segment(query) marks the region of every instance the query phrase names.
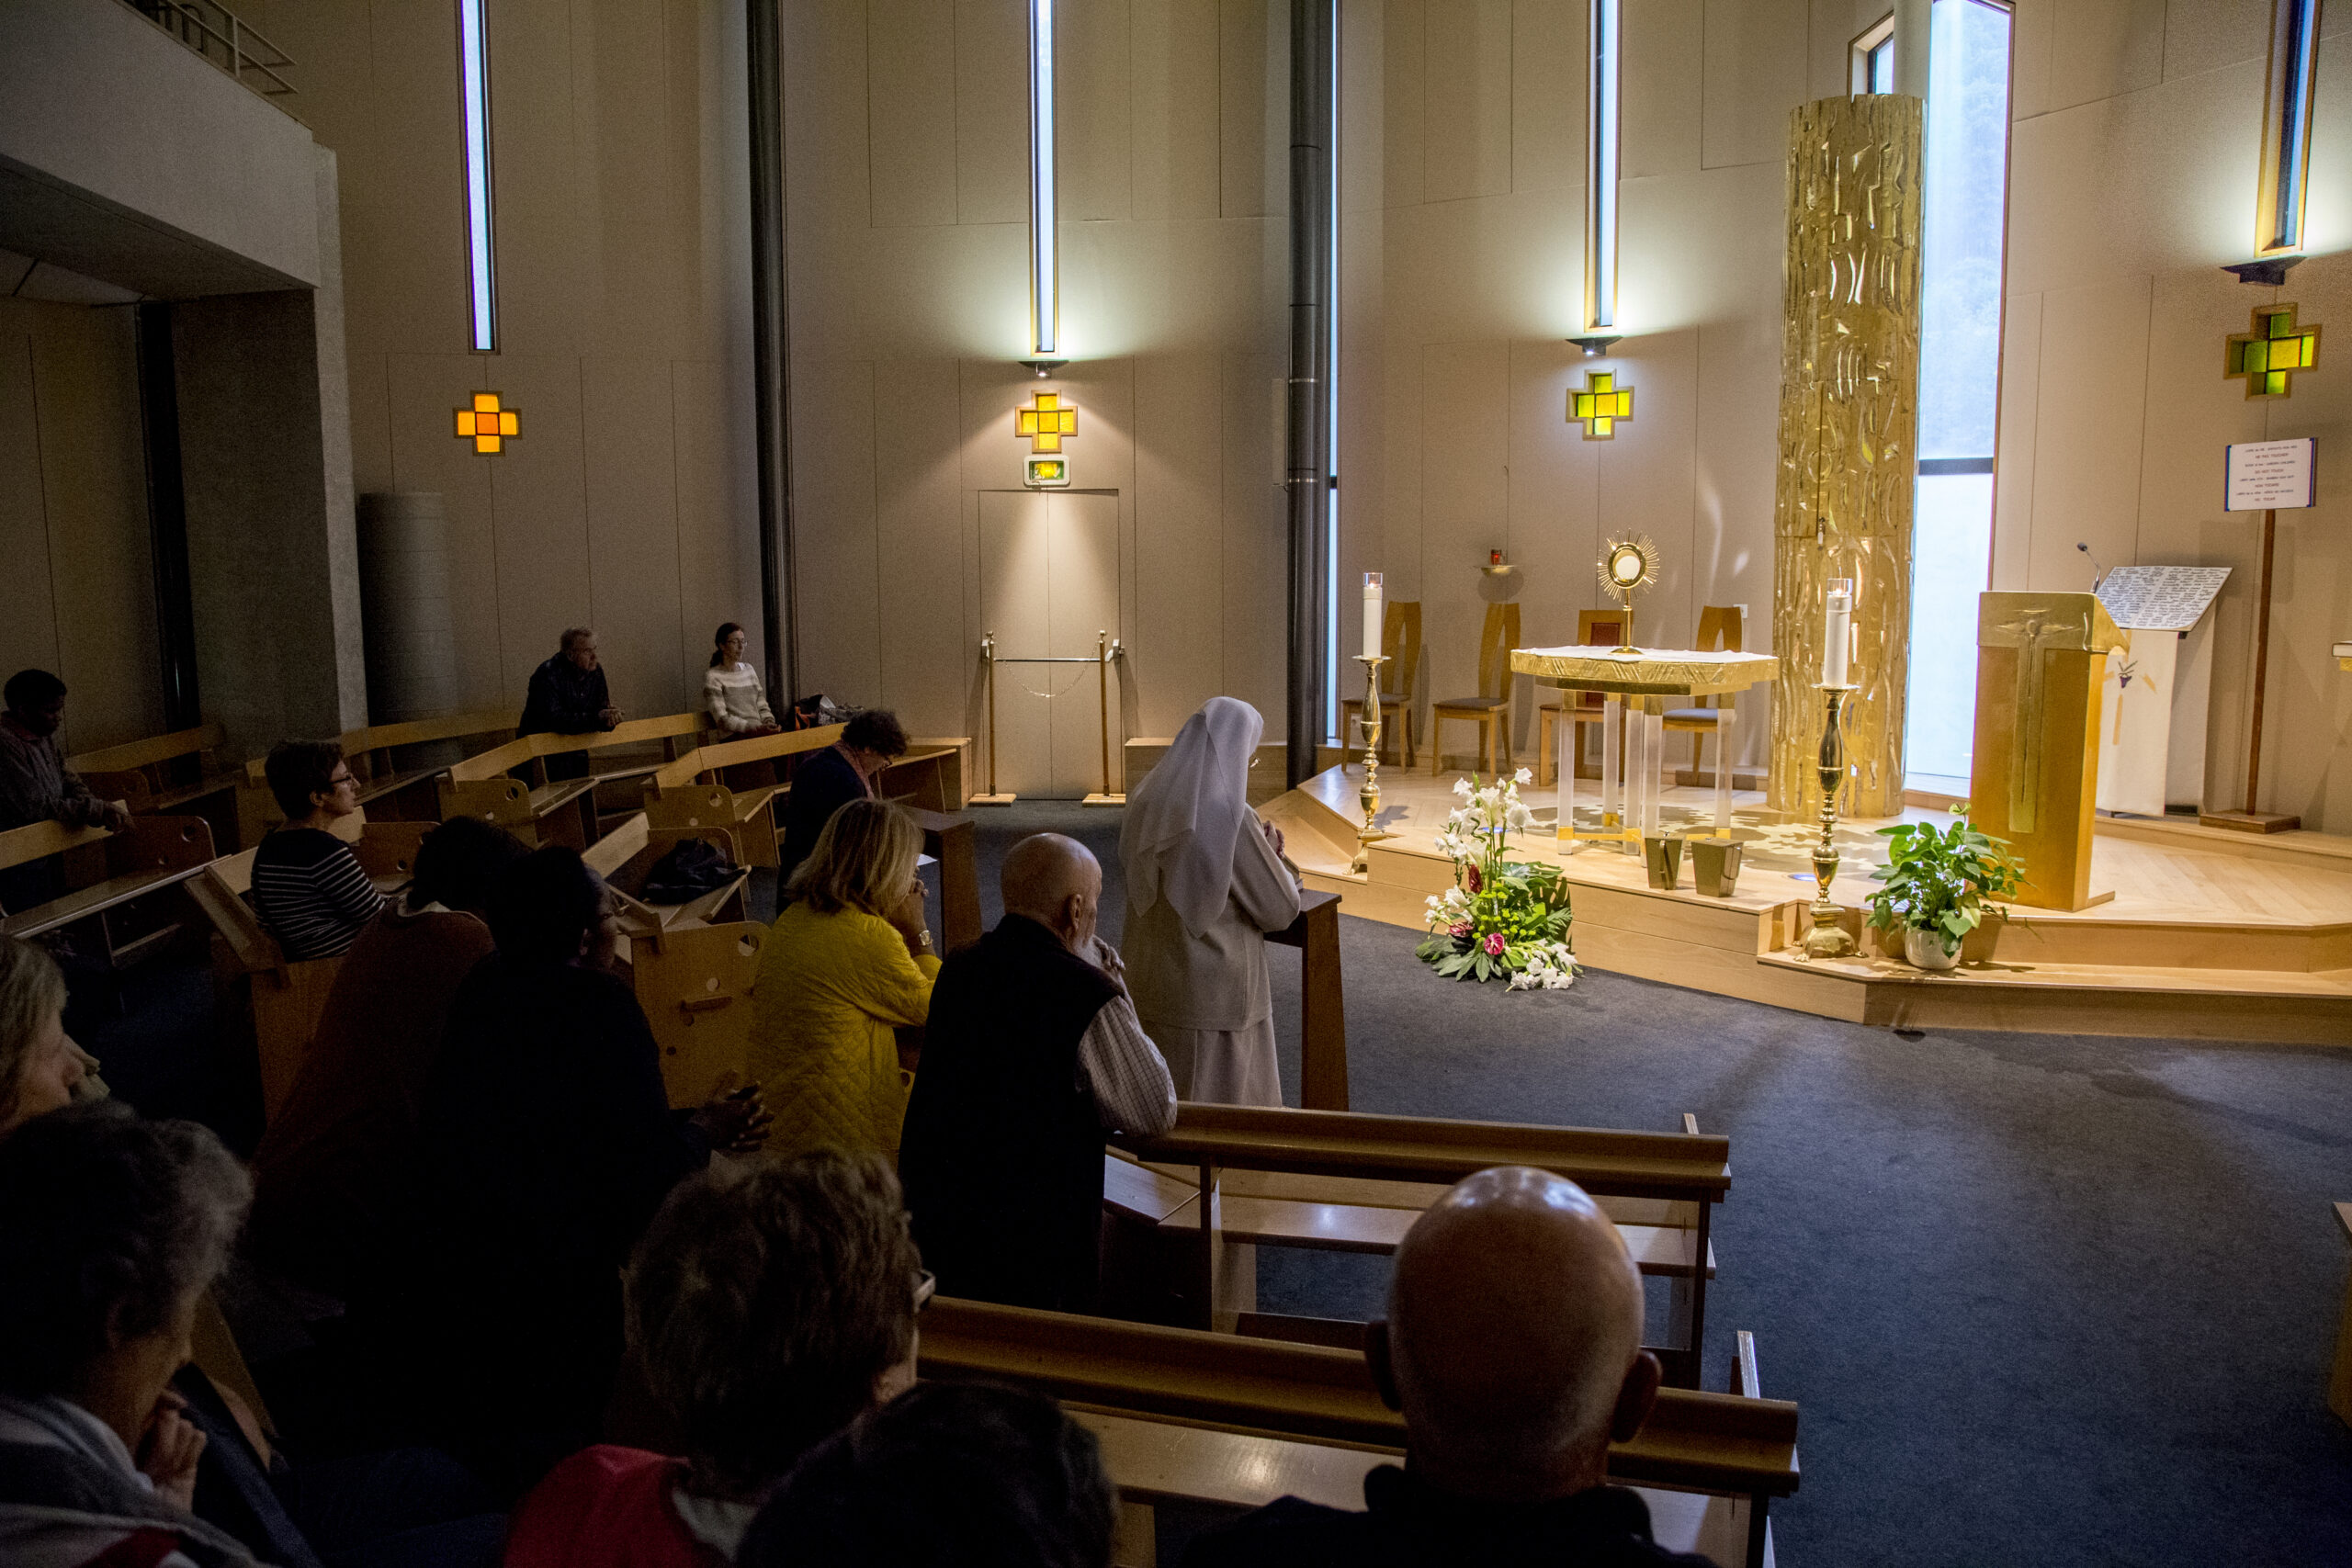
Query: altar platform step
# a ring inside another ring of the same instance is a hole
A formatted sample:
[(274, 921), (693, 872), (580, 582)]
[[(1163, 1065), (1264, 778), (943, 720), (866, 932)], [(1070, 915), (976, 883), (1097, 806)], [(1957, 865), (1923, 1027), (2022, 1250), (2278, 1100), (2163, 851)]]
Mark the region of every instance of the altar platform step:
[[(1807, 826), (1769, 824), (1752, 794), (1736, 804), (1748, 859), (1734, 898), (1702, 897), (1684, 880), (1673, 892), (1649, 888), (1641, 859), (1594, 844), (1559, 860), (1574, 891), (1574, 948), (1587, 966), (1854, 1021), (1905, 1027), (2050, 1032), (2352, 1044), (2352, 840), (2310, 832), (2259, 838), (2170, 821), (2101, 818), (2094, 852), (2094, 886), (2116, 888), (2115, 899), (2080, 912), (2027, 910), (2002, 933), (1994, 962), (1935, 976), (1880, 955), (1866, 932), (1864, 957), (1807, 962), (1800, 950), (1815, 888), (1803, 852), (1811, 842)], [(1368, 873), (1350, 871), (1361, 818), (1361, 766), (1329, 769), (1267, 805), (1308, 886), (1341, 895), (1344, 912), (1419, 931), (1429, 897), (1452, 885), (1451, 863), (1433, 848), (1460, 775), (1384, 771), (1380, 826), (1396, 836), (1370, 846)], [(1871, 821), (1840, 826), (1841, 869), (1832, 892), (1849, 908), (1866, 897), (1881, 844)], [(1712, 791), (1668, 791), (1668, 819), (1693, 826), (1712, 806)], [(1530, 859), (1549, 854), (1555, 840), (1523, 838)], [(1548, 815), (1552, 792), (1527, 790), (1525, 799)]]

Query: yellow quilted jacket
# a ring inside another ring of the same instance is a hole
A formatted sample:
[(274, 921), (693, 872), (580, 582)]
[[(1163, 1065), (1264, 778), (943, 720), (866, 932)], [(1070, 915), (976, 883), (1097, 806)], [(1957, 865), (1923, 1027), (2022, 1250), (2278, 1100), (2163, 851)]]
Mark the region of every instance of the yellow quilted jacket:
[(748, 1065), (775, 1118), (767, 1149), (786, 1156), (820, 1147), (877, 1151), (895, 1158), (911, 1078), (899, 1066), (893, 1027), (925, 1023), (938, 958), (910, 958), (899, 935), (884, 919), (852, 909), (826, 915), (795, 903), (776, 919), (762, 956)]

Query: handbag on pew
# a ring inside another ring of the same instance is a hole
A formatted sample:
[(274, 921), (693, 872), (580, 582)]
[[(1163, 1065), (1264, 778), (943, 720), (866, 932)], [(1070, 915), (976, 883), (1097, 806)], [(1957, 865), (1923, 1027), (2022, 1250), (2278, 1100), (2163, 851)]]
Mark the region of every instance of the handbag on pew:
[(741, 874), (720, 846), (707, 840), (690, 839), (679, 841), (648, 871), (641, 897), (646, 903), (665, 906), (684, 904), (731, 883)]
[(789, 732), (845, 722), (852, 711), (837, 704), (822, 693), (797, 699), (786, 712), (782, 727)]

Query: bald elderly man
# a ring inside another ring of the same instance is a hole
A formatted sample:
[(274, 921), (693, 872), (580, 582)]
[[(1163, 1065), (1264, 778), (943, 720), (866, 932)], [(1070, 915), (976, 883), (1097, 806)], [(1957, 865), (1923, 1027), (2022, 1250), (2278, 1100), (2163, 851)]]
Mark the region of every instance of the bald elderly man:
[(1644, 1303), (1639, 1277), (1613, 1225), (1576, 1183), (1528, 1168), (1493, 1168), (1461, 1181), (1417, 1221), (1396, 1253), (1387, 1324), (1373, 1325), (1367, 1351), (1383, 1394), (1407, 1419), (1407, 1468), (1378, 1467), (1365, 1477), (1366, 1512), (1350, 1513), (1286, 1497), (1193, 1543), (1184, 1568), (1226, 1568), (1476, 1564), (1483, 1568), (1631, 1568), (1709, 1562), (1656, 1546), (1643, 1500), (1603, 1481), (1608, 1445), (1637, 1431), (1656, 1399), (1660, 1366), (1640, 1345)]
[(1173, 1125), (1177, 1106), (1170, 1071), (1136, 1016), (1117, 953), (1095, 933), (1102, 875), (1097, 859), (1077, 840), (1053, 833), (1024, 838), (1009, 851), (1001, 874), (1004, 918), (980, 941), (947, 958), (933, 985), (923, 1053), (903, 1124), (899, 1166), (918, 1247), (944, 1294), (1076, 1313), (1091, 1309), (1097, 1293), (1105, 1129), (1159, 1134)]

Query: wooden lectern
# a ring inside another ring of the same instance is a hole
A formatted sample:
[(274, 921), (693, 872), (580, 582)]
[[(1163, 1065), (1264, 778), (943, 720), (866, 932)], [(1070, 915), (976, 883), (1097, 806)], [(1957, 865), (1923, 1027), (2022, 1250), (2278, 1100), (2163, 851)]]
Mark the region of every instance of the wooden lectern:
[(2075, 911), (2113, 896), (2090, 893), (2089, 883), (2102, 694), (2108, 651), (2124, 641), (2107, 611), (2091, 592), (1985, 592), (1980, 596), (1979, 650), (1970, 815), (1980, 829), (2008, 841), (2023, 864), (2024, 886), (2016, 902), (2040, 908)]

